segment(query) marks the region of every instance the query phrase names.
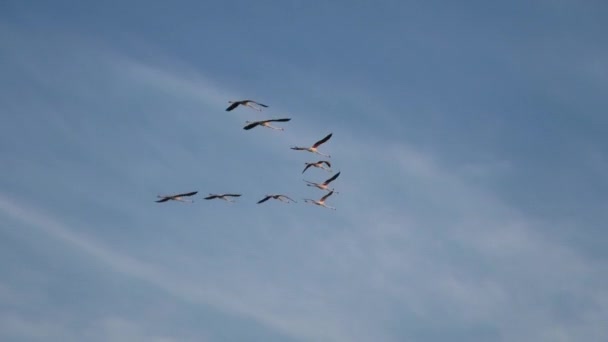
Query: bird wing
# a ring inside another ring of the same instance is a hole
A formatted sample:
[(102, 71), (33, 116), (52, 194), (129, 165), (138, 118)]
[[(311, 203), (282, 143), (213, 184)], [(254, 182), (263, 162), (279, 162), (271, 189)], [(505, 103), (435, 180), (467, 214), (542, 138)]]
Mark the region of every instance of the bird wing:
[(184, 193), (172, 196), (173, 197), (192, 196), (198, 193), (198, 191), (194, 191), (192, 192)]
[(285, 195), (280, 195), (278, 196), (286, 198), (294, 202), (296, 202), (296, 201), (289, 197)]
[(204, 198), (204, 199), (208, 200), (213, 199), (219, 197), (218, 195), (211, 195)]
[(325, 181), (323, 184), (326, 185), (330, 183), (334, 180), (339, 176), (341, 172), (339, 172), (332, 177)]
[(238, 197), (242, 196), (240, 195), (242, 194), (224, 194), (223, 196)]
[(311, 164), (307, 164), (303, 171), (302, 170), (302, 174), (309, 168), (313, 165)]
[(326, 200), (326, 199), (334, 193), (334, 191), (332, 191), (330, 192), (324, 196), (318, 201), (322, 202)]
[(226, 111), (231, 111), (236, 108), (236, 107), (240, 105), (240, 102), (233, 102), (230, 106), (226, 108)]
[(257, 204), (259, 204), (265, 202), (271, 198), (271, 196), (266, 196), (266, 197), (257, 202)]
[(165, 202), (170, 200), (170, 198), (168, 197), (164, 197), (166, 198), (163, 198), (159, 200), (158, 200), (154, 202), (160, 203)]
[(291, 120), (291, 118), (281, 118), (279, 119), (274, 119), (266, 120), (266, 122), (287, 122)]
[(313, 146), (315, 148), (319, 146), (327, 141), (332, 137), (333, 133), (331, 133), (322, 139), (316, 142)]
[(255, 127), (261, 123), (258, 121), (254, 122), (253, 122), (247, 125), (242, 129), (246, 130), (249, 130)]
[(252, 102), (260, 106), (265, 107), (267, 108), (268, 106), (264, 104), (251, 100), (249, 101)]
[(291, 147), (292, 150), (307, 150), (307, 148), (305, 147)]
[(331, 165), (329, 161), (323, 160), (321, 161), (320, 162), (320, 163), (324, 163), (329, 167), (331, 168)]

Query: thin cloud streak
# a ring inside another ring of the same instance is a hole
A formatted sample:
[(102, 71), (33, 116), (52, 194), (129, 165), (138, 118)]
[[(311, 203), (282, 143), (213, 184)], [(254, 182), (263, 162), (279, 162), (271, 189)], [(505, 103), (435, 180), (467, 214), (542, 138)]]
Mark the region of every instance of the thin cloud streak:
[[(429, 330), (440, 329), (448, 333), (486, 324), (505, 340), (524, 340), (534, 335), (539, 340), (571, 339), (582, 336), (599, 340), (607, 334), (593, 314), (606, 314), (606, 290), (600, 284), (605, 283), (604, 264), (585, 259), (569, 248), (552, 241), (542, 220), (526, 217), (499, 201), (495, 195), (449, 171), (454, 168), (410, 146), (382, 141), (363, 141), (351, 138), (344, 128), (329, 150), (341, 158), (340, 166), (348, 170), (340, 180), (344, 195), (340, 197), (340, 210), (330, 222), (323, 216), (309, 218), (310, 226), (299, 222), (303, 217), (285, 217), (284, 227), (271, 226), (272, 234), (283, 228), (290, 230), (283, 237), (288, 257), (279, 258), (271, 253), (261, 255), (273, 260), (257, 264), (239, 259), (228, 277), (213, 273), (215, 283), (202, 276), (178, 274), (107, 248), (33, 208), (13, 203), (6, 195), (0, 195), (0, 209), (13, 218), (33, 226), (110, 266), (117, 272), (146, 281), (185, 301), (212, 305), (227, 312), (246, 315), (297, 338), (319, 340), (390, 340), (391, 332), (387, 332), (383, 320), (395, 320), (404, 315), (413, 315), (409, 323)], [(153, 85), (168, 93), (167, 106), (176, 105), (181, 96), (214, 107), (222, 114), (228, 92), (201, 77), (183, 78), (181, 74), (134, 62), (126, 69), (134, 72), (119, 79), (135, 84)], [(305, 142), (310, 140), (313, 124), (303, 118), (294, 132), (279, 136), (282, 141)], [(560, 298), (571, 300), (578, 308), (576, 320), (562, 320), (552, 302)], [(301, 158), (281, 145), (280, 157), (285, 160)], [(290, 273), (277, 275), (274, 266), (283, 264)], [(421, 338), (413, 332), (405, 334), (416, 340)]]
[[(0, 193), (0, 210), (10, 217), (23, 223), (37, 228), (54, 238), (74, 247), (111, 267), (116, 272), (145, 281), (158, 287), (176, 297), (189, 302), (211, 305), (220, 310), (228, 313), (248, 316), (265, 325), (295, 338), (316, 339), (343, 340), (348, 337), (342, 336), (341, 332), (329, 327), (324, 331), (310, 330), (300, 325), (298, 321), (287, 318), (262, 310), (256, 311), (253, 305), (244, 305), (244, 301), (239, 301), (239, 293), (227, 293), (215, 287), (211, 284), (206, 284), (199, 279), (195, 282), (191, 282), (176, 274), (161, 270), (153, 265), (137, 260), (127, 255), (110, 250), (89, 239), (74, 233), (71, 229), (56, 221), (51, 217), (41, 213), (35, 208), (23, 206), (15, 203), (4, 195)], [(316, 324), (327, 325), (327, 321), (318, 317)], [(254, 298), (257, 294), (249, 292), (250, 298)], [(261, 283), (258, 289), (265, 288)], [(277, 308), (283, 304), (275, 303)], [(269, 299), (265, 295), (261, 298)]]

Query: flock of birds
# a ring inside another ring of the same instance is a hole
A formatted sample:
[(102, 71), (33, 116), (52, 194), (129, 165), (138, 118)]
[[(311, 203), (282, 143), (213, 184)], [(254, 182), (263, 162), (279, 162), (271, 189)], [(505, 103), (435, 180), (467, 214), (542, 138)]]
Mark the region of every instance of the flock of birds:
[[(307, 186), (313, 187), (329, 192), (317, 200), (311, 199), (304, 199), (305, 203), (308, 203), (334, 210), (336, 209), (325, 204), (326, 201), (333, 193), (339, 193), (328, 185), (339, 177), (340, 171), (322, 183), (320, 183), (304, 180)], [(249, 130), (258, 126), (264, 127), (276, 130), (284, 130), (283, 128), (272, 126), (271, 123), (276, 122), (287, 122), (291, 120), (290, 118), (280, 118), (278, 119), (270, 119), (258, 121), (246, 121), (246, 126), (243, 127), (244, 130)], [(198, 191), (168, 195), (158, 195), (157, 203), (161, 203), (171, 201), (176, 201), (192, 203), (195, 201), (185, 198), (196, 195)], [(240, 106), (248, 107), (261, 112), (267, 105), (251, 100), (241, 100), (239, 101), (229, 101), (230, 105), (225, 109), (230, 112)], [(306, 147), (297, 146), (291, 147), (292, 150), (305, 151), (331, 158), (329, 154), (324, 154), (318, 151), (319, 147), (331, 139), (333, 133), (331, 133), (316, 142), (312, 146)], [(311, 167), (319, 168), (328, 172), (332, 172), (330, 162), (326, 160), (320, 160), (315, 162), (306, 162), (302, 174)], [(256, 203), (260, 204), (272, 199), (287, 203), (293, 202), (298, 203), (287, 195), (279, 194), (268, 194)], [(204, 200), (221, 199), (233, 203), (235, 198), (240, 197), (242, 194), (226, 193), (222, 194), (209, 194)]]

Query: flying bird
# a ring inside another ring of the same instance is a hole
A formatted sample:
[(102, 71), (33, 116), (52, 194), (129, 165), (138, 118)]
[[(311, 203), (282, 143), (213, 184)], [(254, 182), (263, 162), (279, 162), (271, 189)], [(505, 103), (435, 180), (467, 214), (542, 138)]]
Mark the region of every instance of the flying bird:
[(250, 122), (251, 121), (246, 121), (247, 125), (242, 129), (247, 130), (249, 130), (259, 125), (265, 127), (271, 128), (272, 129), (279, 130), (283, 131), (284, 129), (283, 128), (271, 126), (269, 123), (272, 122), (287, 122), (291, 120), (290, 118), (284, 118), (280, 119), (271, 119), (267, 120)]
[(240, 194), (208, 194), (210, 195), (204, 198), (206, 200), (217, 199), (215, 198), (220, 199), (230, 202), (235, 202), (235, 201), (228, 198), (229, 197), (239, 197), (242, 195)]
[(166, 202), (170, 200), (174, 200), (176, 201), (192, 203), (195, 201), (191, 200), (181, 198), (184, 197), (192, 196), (198, 193), (198, 191), (195, 191), (191, 192), (185, 193), (170, 195), (157, 195), (157, 197), (162, 199), (155, 201), (155, 202), (159, 203)]
[(308, 181), (304, 180), (307, 184), (307, 186), (311, 186), (316, 187), (322, 190), (326, 190), (329, 191), (334, 192), (334, 189), (328, 189), (328, 185), (337, 178), (338, 178), (341, 172), (339, 172), (333, 176), (322, 183), (321, 184)]
[(231, 105), (225, 109), (227, 110), (225, 111), (231, 111), (240, 105), (246, 106), (258, 111), (262, 111), (262, 108), (259, 107), (263, 107), (267, 108), (268, 106), (257, 102), (252, 100), (242, 100), (240, 101), (228, 101)]
[(321, 200), (304, 199), (305, 202), (313, 204), (324, 207), (329, 209), (336, 210), (336, 208), (325, 205), (325, 200), (335, 192), (333, 191), (331, 191), (320, 199)]
[(330, 157), (330, 155), (328, 155), (318, 152), (317, 148), (331, 138), (333, 133), (331, 133), (327, 135), (327, 136), (313, 144), (311, 147), (291, 147), (292, 150), (302, 150), (318, 154), (326, 157)]
[(291, 201), (295, 203), (297, 203), (296, 201), (285, 195), (277, 194), (273, 195), (268, 195), (256, 203), (259, 204), (263, 203), (265, 202), (272, 198), (272, 199), (276, 199), (282, 202), (284, 202), (288, 203)]
[(302, 172), (302, 174), (309, 168), (312, 166), (313, 167), (320, 168), (329, 172), (333, 172), (333, 171), (329, 169), (324, 167), (323, 164), (325, 164), (328, 166), (326, 167), (331, 167), (331, 165), (329, 161), (323, 160), (321, 160), (316, 162), (310, 163), (305, 163), (306, 166)]

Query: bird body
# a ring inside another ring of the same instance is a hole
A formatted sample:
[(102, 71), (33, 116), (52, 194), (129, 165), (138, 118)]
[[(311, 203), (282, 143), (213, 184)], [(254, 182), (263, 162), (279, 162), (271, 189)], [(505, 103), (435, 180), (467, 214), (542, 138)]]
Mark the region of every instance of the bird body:
[(269, 200), (270, 199), (274, 199), (279, 200), (279, 201), (288, 203), (291, 201), (297, 203), (296, 201), (292, 199), (285, 195), (277, 194), (273, 194), (275, 195), (266, 195), (264, 198), (257, 202), (257, 204), (260, 204), (265, 202)]
[(221, 199), (230, 202), (236, 202), (228, 197), (239, 197), (242, 195), (240, 194), (208, 194), (210, 195), (204, 198), (206, 200), (217, 199)]
[(327, 167), (331, 167), (331, 165), (329, 161), (324, 160), (320, 160), (320, 161), (308, 163), (308, 162), (304, 164), (306, 165), (302, 173), (303, 174), (308, 168), (313, 167), (320, 168), (329, 172), (333, 172), (332, 170), (324, 167), (323, 164), (327, 165)]
[(319, 200), (305, 199), (303, 200), (307, 203), (309, 203), (324, 207), (329, 209), (336, 210), (336, 208), (325, 205), (325, 203), (326, 199), (334, 193), (334, 191), (332, 191), (320, 198)]
[(238, 101), (228, 101), (231, 105), (225, 109), (227, 110), (225, 111), (231, 111), (236, 108), (240, 105), (252, 108), (253, 109), (258, 111), (262, 111), (262, 107), (263, 107), (267, 108), (268, 106), (252, 100), (242, 100)]
[(313, 144), (311, 147), (301, 147), (295, 146), (297, 147), (291, 147), (292, 150), (301, 150), (306, 151), (324, 156), (330, 158), (330, 155), (325, 154), (318, 152), (318, 147), (329, 140), (332, 137), (333, 133), (331, 133), (327, 135), (327, 136)]
[(318, 189), (334, 192), (334, 189), (329, 189), (328, 187), (331, 182), (338, 178), (341, 172), (338, 172), (333, 176), (322, 183), (317, 183), (304, 180), (307, 184), (307, 186), (310, 186), (320, 188)]
[(193, 203), (195, 201), (191, 200), (184, 199), (181, 197), (187, 197), (192, 196), (198, 193), (198, 191), (195, 191), (191, 192), (185, 193), (170, 195), (157, 195), (158, 198), (161, 198), (155, 202), (159, 203), (166, 202), (170, 200), (173, 200), (183, 202)]
[(265, 127), (277, 130), (284, 130), (283, 128), (271, 126), (269, 122), (287, 122), (291, 120), (290, 118), (283, 118), (279, 119), (271, 119), (259, 121), (249, 122), (251, 121), (246, 121), (247, 125), (242, 128), (245, 130), (249, 130), (259, 125)]

